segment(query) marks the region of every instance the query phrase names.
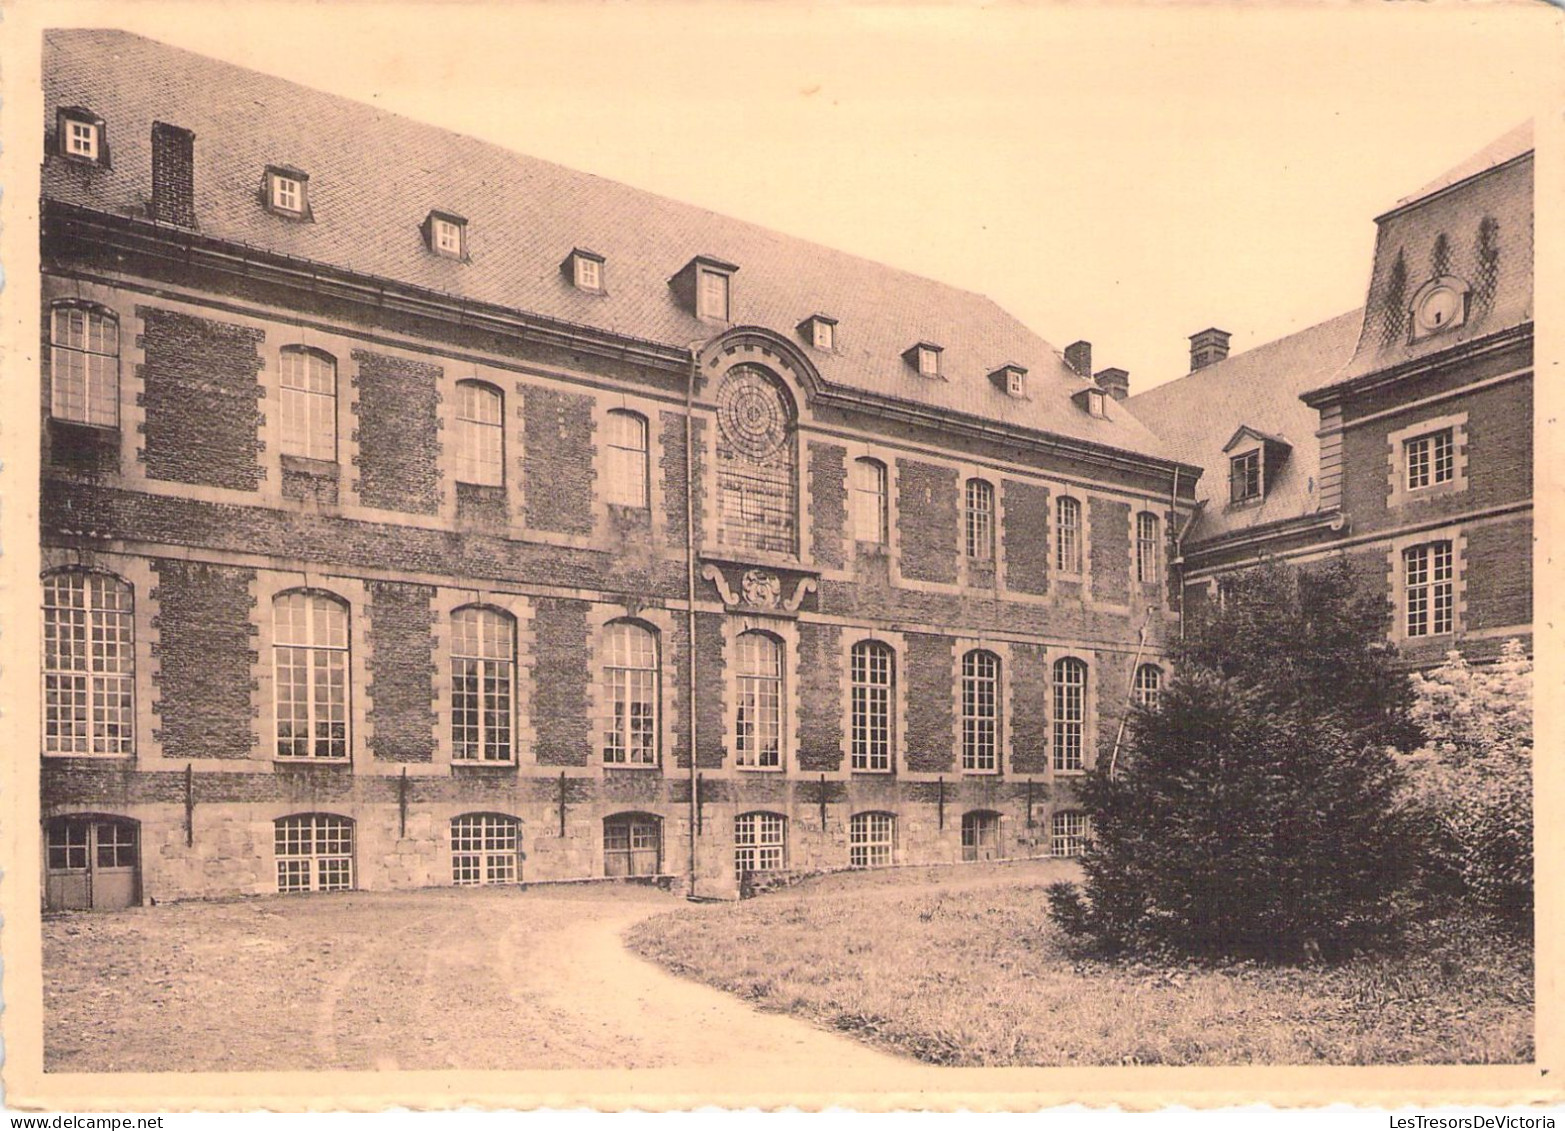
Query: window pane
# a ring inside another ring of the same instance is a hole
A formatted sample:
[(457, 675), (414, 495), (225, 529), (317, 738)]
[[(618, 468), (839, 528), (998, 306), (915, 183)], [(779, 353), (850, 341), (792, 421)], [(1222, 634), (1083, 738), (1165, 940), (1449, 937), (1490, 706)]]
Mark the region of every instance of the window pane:
[(43, 615), (44, 749), (50, 753), (95, 754), (124, 754), (132, 751), (134, 728), (133, 695), (134, 656), (132, 606), (129, 588), (113, 576), (73, 571), (45, 577)]
[(637, 625), (617, 621), (606, 628), (604, 638), (605, 660), (604, 677), (608, 711), (603, 730), (603, 758), (606, 763), (653, 765), (657, 759), (657, 695), (658, 691), (656, 643), (651, 633)]
[(1081, 568), (1080, 517), (1080, 505), (1077, 500), (1066, 497), (1058, 500), (1056, 507), (1056, 568), (1062, 573), (1079, 573)]
[(887, 502), (887, 473), (885, 465), (876, 460), (858, 459), (853, 463), (852, 472), (854, 532), (856, 541), (886, 544), (888, 527)]
[(274, 598), (274, 673), (277, 757), (345, 758), (348, 753), (348, 649), (346, 609), (326, 595), (294, 591)]
[(608, 415), (606, 423), (606, 478), (603, 488), (605, 500), (610, 504), (642, 508), (648, 506), (648, 429), (645, 419), (633, 413), (616, 411)]
[(1054, 719), (1053, 734), (1054, 768), (1057, 772), (1084, 769), (1083, 739), (1084, 735), (1086, 666), (1082, 661), (1068, 658), (1057, 662), (1054, 668)]
[(55, 306), (51, 315), (51, 414), (58, 419), (109, 427), (118, 427), (118, 322), (112, 315), (98, 310), (72, 306)]
[(891, 648), (876, 642), (864, 642), (854, 646), (851, 655), (851, 769), (877, 771), (890, 770), (891, 730), (891, 699), (893, 683), (893, 661)]
[(503, 399), (499, 391), (489, 386), (470, 381), (459, 383), (455, 444), (457, 460), (456, 476), (459, 481), (477, 485), (500, 486), (504, 481), (504, 444)]
[(969, 558), (981, 561), (989, 561), (993, 555), (993, 486), (986, 481), (974, 479), (966, 483), (966, 553)]

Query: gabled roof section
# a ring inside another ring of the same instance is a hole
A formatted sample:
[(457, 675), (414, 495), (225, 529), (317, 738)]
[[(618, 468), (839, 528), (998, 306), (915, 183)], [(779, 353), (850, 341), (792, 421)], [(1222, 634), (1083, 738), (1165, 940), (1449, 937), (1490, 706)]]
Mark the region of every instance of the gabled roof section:
[[(1300, 332), (1236, 355), (1126, 399), (1124, 405), (1166, 442), (1174, 459), (1207, 469), (1197, 485), (1197, 498), (1206, 503), (1187, 537), (1195, 541), (1316, 512), (1316, 480), (1319, 470), (1318, 415), (1298, 398), (1303, 391), (1329, 382), (1351, 356), (1363, 315), (1356, 310)], [(1247, 432), (1273, 444), (1290, 444), (1291, 456), (1267, 478), (1265, 497), (1258, 503), (1236, 508), (1229, 506), (1228, 452), (1239, 435)]]
[[(88, 179), (47, 160), (41, 181), (45, 198), (114, 216), (145, 216), (150, 183), (150, 125), (157, 119), (195, 132), (195, 213), (207, 237), (631, 339), (683, 349), (715, 332), (671, 295), (668, 279), (700, 254), (738, 265), (730, 318), (737, 325), (758, 325), (788, 335), (810, 311), (827, 310), (852, 330), (832, 353), (811, 356), (825, 383), (1003, 427), (1033, 430), (1159, 458), (1167, 455), (1158, 439), (1127, 413), (1096, 419), (1074, 409), (1069, 396), (1084, 385), (1055, 349), (987, 298), (915, 275), (259, 73), (116, 30), (52, 30), (45, 35), (45, 129), (59, 105), (90, 105), (107, 120), (116, 142), (115, 167)], [(312, 224), (287, 224), (258, 206), (255, 187), (269, 164), (309, 169)], [(471, 220), (465, 263), (427, 254), (417, 230), (431, 200)], [(614, 284), (606, 293), (587, 293), (571, 285), (559, 269), (562, 248), (592, 247), (612, 265)], [(921, 380), (901, 359), (910, 342), (940, 342), (944, 381)], [(987, 378), (997, 358), (1010, 358), (1028, 369), (1030, 398), (1008, 397)]]
[(1247, 425), (1241, 425), (1221, 450), (1225, 453), (1230, 452), (1247, 438), (1266, 444), (1278, 445), (1291, 448), (1292, 444), (1285, 438), (1260, 431)]
[[(1361, 332), (1354, 357), (1332, 384), (1352, 382), (1387, 369), (1422, 360), (1533, 322), (1533, 175), (1531, 124), (1507, 134), (1378, 218), (1374, 261)], [(1433, 280), (1452, 277), (1464, 286), (1460, 318), (1439, 332), (1424, 332), (1415, 327), (1414, 301)]]

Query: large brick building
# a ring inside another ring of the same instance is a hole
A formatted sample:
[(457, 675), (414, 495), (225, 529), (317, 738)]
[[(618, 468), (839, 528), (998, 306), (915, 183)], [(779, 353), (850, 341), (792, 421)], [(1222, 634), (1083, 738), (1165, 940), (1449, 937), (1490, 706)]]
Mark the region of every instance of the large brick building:
[(1205, 467), (1197, 513), (1182, 540), (1181, 578), (1187, 603), (1219, 593), (1223, 574), (1270, 559), (1305, 563), (1345, 555), (1368, 587), (1386, 593), (1388, 635), (1410, 665), (1435, 664), (1453, 647), (1478, 660), (1493, 657), (1509, 637), (1531, 646), (1533, 286), (1533, 162), (1531, 128), (1522, 126), (1379, 216), (1371, 277), (1363, 309), (1230, 358), (1227, 333), (1212, 328), (1191, 337), (1191, 374), (1131, 398), (1127, 404), (1168, 443), (1177, 458)]
[(1083, 828), (1071, 781), (1113, 746), (1128, 702), (1157, 695), (1160, 647), (1178, 623), (1170, 536), (1190, 520), (1198, 475), (1123, 406), (1123, 372), (1093, 372), (1084, 343), (1059, 353), (982, 297), (120, 32), (61, 31), (46, 36), (42, 223), (43, 887), (47, 907), (106, 907), (161, 897), (654, 874), (687, 876), (699, 894), (733, 893), (742, 873), (1072, 852)]

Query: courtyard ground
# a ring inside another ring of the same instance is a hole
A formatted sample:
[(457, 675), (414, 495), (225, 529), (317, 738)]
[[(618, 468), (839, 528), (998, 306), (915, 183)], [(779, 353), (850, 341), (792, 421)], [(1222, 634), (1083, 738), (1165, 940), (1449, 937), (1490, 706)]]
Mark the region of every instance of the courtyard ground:
[(629, 946), (677, 973), (729, 991), (762, 1008), (806, 1018), (930, 1063), (957, 1065), (1231, 1065), (1520, 1063), (1533, 1060), (1533, 972), (1530, 946), (1504, 942), (1478, 924), (1422, 923), (1399, 955), (1360, 958), (1336, 967), (1272, 968), (1246, 963), (1210, 967), (1073, 960), (1048, 918), (1045, 886), (1079, 874), (1069, 862), (1051, 861), (946, 869), (908, 869), (826, 876), (734, 906), (692, 906), (639, 923), (628, 935)]
[(891, 1069), (907, 1062), (800, 1021), (759, 1012), (728, 995), (671, 976), (625, 951), (620, 938), (626, 926), (684, 903), (650, 888), (614, 886), (448, 889), (393, 893), (348, 893), (161, 905), (114, 913), (76, 913), (44, 920), (45, 1068), (50, 1072), (646, 1068), (764, 1063), (812, 1074)]

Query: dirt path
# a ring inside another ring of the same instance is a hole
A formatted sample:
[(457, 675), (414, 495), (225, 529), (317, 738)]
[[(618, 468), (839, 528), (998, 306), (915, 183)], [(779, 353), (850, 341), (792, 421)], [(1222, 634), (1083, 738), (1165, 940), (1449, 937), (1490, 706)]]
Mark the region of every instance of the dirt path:
[(905, 1062), (791, 1018), (759, 1012), (731, 996), (672, 976), (623, 949), (621, 933), (648, 916), (687, 905), (673, 896), (618, 887), (586, 889), (485, 889), (270, 898), (222, 904), (181, 904), (110, 914), (64, 916), (45, 922), (46, 1068), (51, 1071), (139, 1071), (654, 1068), (697, 1067), (736, 1073), (763, 1063), (769, 1071), (894, 1070)]

